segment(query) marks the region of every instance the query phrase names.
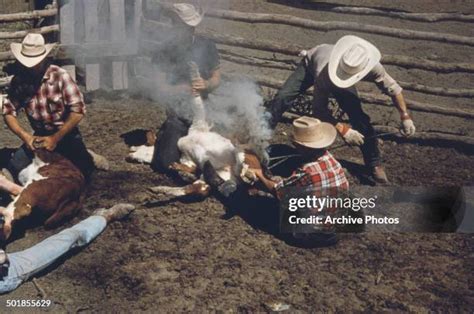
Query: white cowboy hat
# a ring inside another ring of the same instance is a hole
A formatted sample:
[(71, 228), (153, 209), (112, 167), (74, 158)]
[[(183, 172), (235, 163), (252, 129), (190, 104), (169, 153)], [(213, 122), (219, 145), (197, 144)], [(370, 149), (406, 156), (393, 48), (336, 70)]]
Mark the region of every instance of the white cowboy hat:
[(331, 123), (322, 122), (317, 119), (309, 117), (301, 117), (293, 121), (293, 136), (292, 140), (296, 143), (306, 147), (317, 149), (325, 148), (331, 145), (335, 140), (337, 136), (337, 132), (335, 127)]
[(202, 21), (204, 15), (204, 11), (200, 6), (197, 10), (192, 4), (182, 3), (177, 3), (172, 5), (172, 11), (176, 13), (184, 23), (190, 26), (195, 27)]
[(33, 67), (39, 63), (46, 58), (55, 45), (56, 44), (45, 44), (44, 37), (40, 34), (34, 33), (30, 33), (26, 35), (21, 44), (19, 43), (11, 43), (10, 47), (13, 54), (16, 59), (25, 66), (29, 68)]
[(368, 74), (381, 59), (381, 53), (372, 43), (356, 36), (348, 35), (339, 39), (335, 45), (331, 53), (328, 66), (329, 77), (334, 85), (341, 88), (347, 88), (354, 85)]

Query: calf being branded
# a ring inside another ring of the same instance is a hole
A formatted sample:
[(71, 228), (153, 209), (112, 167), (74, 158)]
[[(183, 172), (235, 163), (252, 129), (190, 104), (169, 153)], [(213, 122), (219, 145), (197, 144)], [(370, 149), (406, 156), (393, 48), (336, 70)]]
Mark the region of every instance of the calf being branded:
[(0, 176), (0, 189), (7, 191), (14, 196), (13, 201), (6, 207), (0, 207), (0, 214), (3, 219), (3, 226), (0, 236), (6, 240), (10, 237), (14, 222), (30, 215), (33, 211), (41, 213), (46, 219), (44, 225), (48, 228), (54, 227), (76, 214), (80, 208), (85, 187), (85, 181), (84, 177), (77, 167), (67, 159), (57, 153), (48, 151), (45, 149), (35, 150), (35, 156), (31, 164), (20, 172), (18, 178), (21, 185), (18, 185)]

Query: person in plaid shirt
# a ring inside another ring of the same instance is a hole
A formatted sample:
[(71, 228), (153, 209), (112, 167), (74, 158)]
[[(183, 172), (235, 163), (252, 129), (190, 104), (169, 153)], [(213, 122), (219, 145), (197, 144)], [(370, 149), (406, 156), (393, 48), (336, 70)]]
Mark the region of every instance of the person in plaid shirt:
[[(347, 193), (349, 189), (349, 183), (345, 175), (344, 170), (340, 164), (327, 149), (335, 140), (337, 135), (336, 127), (328, 123), (321, 122), (317, 119), (309, 117), (302, 117), (295, 120), (293, 124), (293, 142), (295, 146), (302, 158), (302, 165), (298, 168), (289, 177), (276, 181), (266, 177), (261, 169), (252, 169), (261, 182), (265, 185), (267, 189), (277, 196), (280, 200), (283, 199), (288, 191), (287, 187), (295, 187), (300, 188), (304, 195), (307, 190), (312, 196), (321, 197), (336, 197)], [(334, 232), (334, 226), (330, 225), (323, 225), (322, 228), (315, 228), (315, 230), (326, 232), (313, 235), (311, 239), (318, 243), (320, 246), (332, 245), (336, 243), (336, 238)], [(327, 215), (332, 215), (336, 214), (336, 208), (326, 208), (324, 214)]]
[[(51, 65), (46, 58), (54, 45), (45, 44), (42, 34), (28, 34), (21, 44), (15, 43), (11, 44), (11, 50), (17, 60), (16, 72), (8, 92), (8, 96), (4, 99), (2, 112), (7, 125), (24, 143), (13, 156), (9, 163), (8, 169), (16, 179), (20, 171), (30, 164), (33, 157), (33, 152), (37, 149), (42, 148), (52, 151), (56, 151), (73, 162), (81, 171), (88, 180), (94, 168), (94, 163), (83, 142), (78, 126), (86, 111), (83, 96), (75, 82), (65, 70), (55, 65)], [(17, 115), (21, 108), (25, 111), (33, 130), (33, 134), (24, 129), (17, 120)]]
[(336, 196), (349, 189), (349, 184), (342, 167), (339, 163), (326, 148), (330, 146), (334, 141), (337, 135), (337, 131), (331, 124), (322, 122), (317, 119), (308, 117), (302, 117), (295, 120), (293, 124), (294, 135), (293, 140), (295, 146), (302, 157), (303, 163), (300, 167), (293, 172), (291, 176), (276, 182), (264, 176), (263, 171), (256, 169), (252, 169), (263, 184), (278, 197), (280, 196), (278, 192), (283, 188), (288, 186), (307, 187), (312, 187), (316, 196), (320, 197), (325, 196)]

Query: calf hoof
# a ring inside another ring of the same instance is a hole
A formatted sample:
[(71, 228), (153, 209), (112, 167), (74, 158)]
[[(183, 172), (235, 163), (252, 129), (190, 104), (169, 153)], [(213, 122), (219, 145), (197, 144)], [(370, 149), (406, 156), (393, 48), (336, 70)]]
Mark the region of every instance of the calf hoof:
[(228, 197), (237, 190), (237, 185), (234, 181), (228, 180), (230, 181), (225, 181), (225, 182), (218, 186), (218, 190), (223, 196)]

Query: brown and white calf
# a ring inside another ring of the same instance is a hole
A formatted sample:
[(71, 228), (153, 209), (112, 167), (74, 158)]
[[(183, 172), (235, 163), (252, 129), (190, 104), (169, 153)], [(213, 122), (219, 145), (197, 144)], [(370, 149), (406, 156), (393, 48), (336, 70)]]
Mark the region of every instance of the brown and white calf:
[(44, 225), (48, 228), (57, 226), (77, 213), (81, 206), (83, 195), (85, 188), (85, 181), (84, 177), (77, 167), (70, 161), (57, 153), (48, 151), (44, 149), (35, 150), (35, 156), (31, 164), (24, 169), (19, 173), (18, 180), (22, 185), (18, 185), (0, 176), (0, 188), (15, 196), (13, 200), (7, 207), (0, 207), (0, 215), (4, 220), (2, 229), (0, 233), (0, 237), (5, 240), (10, 237), (14, 223), (23, 218), (30, 215), (33, 211), (41, 213), (46, 219)]
[[(210, 185), (217, 186), (208, 181), (221, 181), (217, 184), (223, 184), (224, 190), (219, 190), (224, 196), (228, 196), (240, 184), (244, 183), (253, 184), (256, 180), (256, 176), (248, 169), (255, 169), (261, 167), (258, 157), (252, 151), (243, 149), (234, 145), (230, 140), (215, 132), (209, 130), (206, 124), (193, 124), (190, 129), (188, 134), (180, 139), (177, 144), (181, 154), (180, 162), (172, 164), (171, 168), (177, 172), (185, 181), (192, 182), (192, 184), (180, 187), (158, 186), (150, 188), (150, 191), (154, 193), (177, 197), (195, 195), (204, 197), (210, 194), (211, 189)], [(134, 161), (144, 163), (150, 163), (153, 156), (154, 147), (149, 145), (143, 145), (138, 147), (132, 147), (131, 152), (127, 158), (130, 161)], [(209, 175), (206, 176), (206, 172), (209, 173), (208, 168), (212, 168), (213, 178), (209, 179)]]

